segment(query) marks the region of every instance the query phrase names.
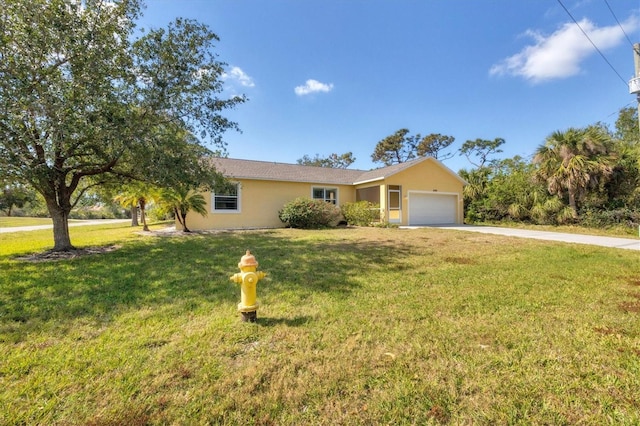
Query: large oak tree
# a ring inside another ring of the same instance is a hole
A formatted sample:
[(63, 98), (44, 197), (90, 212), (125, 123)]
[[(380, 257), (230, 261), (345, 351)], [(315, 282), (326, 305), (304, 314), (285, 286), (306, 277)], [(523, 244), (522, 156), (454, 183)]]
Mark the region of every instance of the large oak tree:
[(96, 185), (115, 184), (125, 179), (148, 180), (158, 184), (202, 178), (208, 167), (200, 158), (210, 152), (207, 145), (223, 149), (222, 132), (238, 126), (222, 116), (220, 112), (245, 101), (244, 97), (221, 98), (223, 63), (218, 61), (213, 50), (217, 36), (197, 21), (178, 19), (166, 28), (152, 30), (136, 39), (135, 24), (142, 6), (140, 0), (0, 0), (0, 175), (8, 181), (30, 185), (43, 196), (54, 224), (54, 250), (72, 250), (68, 227), (69, 213), (85, 191)]

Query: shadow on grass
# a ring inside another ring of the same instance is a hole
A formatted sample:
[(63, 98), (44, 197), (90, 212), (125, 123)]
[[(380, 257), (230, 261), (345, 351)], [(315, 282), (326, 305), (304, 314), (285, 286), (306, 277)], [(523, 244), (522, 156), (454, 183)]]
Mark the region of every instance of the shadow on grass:
[[(267, 284), (270, 292), (294, 293), (297, 298), (320, 292), (329, 292), (345, 297), (360, 286), (354, 278), (367, 268), (393, 265), (402, 249), (398, 242), (359, 242), (329, 239), (320, 241), (290, 238), (275, 232), (233, 233), (172, 238), (152, 238), (128, 243), (118, 251), (64, 261), (37, 263), (0, 261), (0, 341), (21, 341), (27, 333), (37, 331), (46, 323), (62, 332), (71, 327), (76, 319), (103, 324), (122, 313), (135, 310), (168, 307), (183, 312), (220, 305), (236, 305), (239, 296), (237, 284), (231, 283), (228, 277), (239, 271), (237, 265), (245, 250), (250, 249), (260, 263), (260, 269), (268, 273)], [(292, 318), (259, 318), (261, 325), (270, 326), (281, 324), (300, 326), (311, 319), (306, 317)]]
[(310, 316), (300, 316), (292, 318), (282, 318), (260, 317), (259, 314), (257, 319), (256, 324), (260, 326), (271, 327), (278, 325), (284, 325), (290, 327), (297, 327), (302, 326), (314, 320), (314, 318)]

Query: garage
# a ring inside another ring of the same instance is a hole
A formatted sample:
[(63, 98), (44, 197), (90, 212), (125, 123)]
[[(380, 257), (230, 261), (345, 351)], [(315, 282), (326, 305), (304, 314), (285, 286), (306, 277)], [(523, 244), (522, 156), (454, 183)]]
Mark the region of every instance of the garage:
[(410, 192), (408, 197), (409, 217), (409, 225), (428, 225), (451, 224), (456, 223), (457, 195), (428, 193)]

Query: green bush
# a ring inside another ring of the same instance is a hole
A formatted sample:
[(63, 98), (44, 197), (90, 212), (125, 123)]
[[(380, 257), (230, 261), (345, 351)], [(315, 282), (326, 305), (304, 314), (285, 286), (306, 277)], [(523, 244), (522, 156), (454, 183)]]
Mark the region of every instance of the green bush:
[(83, 207), (72, 210), (69, 215), (69, 218), (73, 219), (84, 220), (107, 219), (113, 219), (123, 215), (117, 215), (115, 211), (105, 206), (100, 207)]
[(386, 221), (379, 221), (381, 222), (376, 222), (372, 223), (372, 226), (375, 228), (388, 228), (393, 229), (398, 228), (401, 226), (400, 225)]
[(466, 213), (464, 223), (469, 224), (471, 224), (481, 222), (484, 220), (484, 216), (476, 210), (474, 206), (465, 206)]
[(320, 200), (300, 197), (287, 203), (279, 213), (280, 220), (288, 226), (293, 228), (310, 229), (334, 226), (340, 220), (340, 209), (333, 204)]
[(371, 226), (372, 223), (380, 221), (379, 205), (373, 203), (368, 201), (357, 201), (359, 202), (346, 203), (342, 206), (341, 210), (344, 217), (349, 225), (364, 226)]
[(634, 229), (640, 226), (640, 212), (634, 210), (629, 208), (621, 208), (613, 210), (601, 210), (591, 209), (581, 212), (580, 223), (585, 226), (598, 228), (622, 225), (622, 226)]

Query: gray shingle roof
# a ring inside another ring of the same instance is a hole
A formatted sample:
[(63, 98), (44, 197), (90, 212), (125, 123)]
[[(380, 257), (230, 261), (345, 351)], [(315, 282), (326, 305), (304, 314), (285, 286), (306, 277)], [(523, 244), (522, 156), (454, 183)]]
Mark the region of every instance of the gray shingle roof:
[[(343, 169), (319, 167), (273, 162), (224, 158), (214, 158), (212, 161), (217, 170), (228, 178), (301, 182), (323, 184), (340, 184), (349, 185), (378, 180), (388, 177), (428, 159), (428, 157), (422, 157), (406, 162), (368, 171), (352, 169)], [(450, 173), (462, 181), (454, 172)]]
[(361, 170), (326, 168), (283, 163), (223, 158), (214, 158), (213, 162), (217, 170), (229, 178), (283, 181), (303, 182), (310, 183), (341, 184), (353, 184), (361, 174), (366, 173)]
[(388, 177), (413, 166), (427, 159), (426, 157), (421, 157), (409, 161), (394, 165), (372, 170), (367, 172), (362, 173), (359, 177), (354, 183), (360, 183), (382, 179)]

